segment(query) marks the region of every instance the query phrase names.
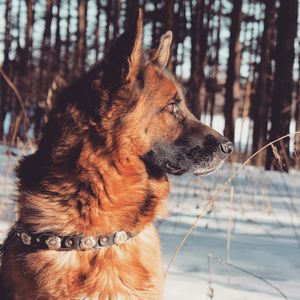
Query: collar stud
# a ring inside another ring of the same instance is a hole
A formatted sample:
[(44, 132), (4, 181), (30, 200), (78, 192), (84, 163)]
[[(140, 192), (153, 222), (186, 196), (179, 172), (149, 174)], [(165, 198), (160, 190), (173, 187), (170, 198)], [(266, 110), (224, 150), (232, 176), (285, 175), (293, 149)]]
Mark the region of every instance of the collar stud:
[(128, 238), (127, 233), (124, 231), (119, 231), (115, 233), (114, 239), (114, 243), (118, 245), (122, 244), (126, 242)]
[(49, 237), (45, 240), (45, 242), (46, 244), (50, 250), (57, 250), (61, 248), (61, 238), (57, 236), (51, 236)]
[(96, 240), (91, 236), (85, 236), (81, 237), (79, 245), (80, 249), (84, 250), (88, 250), (93, 248), (96, 244)]
[(26, 245), (31, 245), (31, 240), (32, 240), (31, 236), (24, 232), (23, 231), (20, 235), (22, 242)]

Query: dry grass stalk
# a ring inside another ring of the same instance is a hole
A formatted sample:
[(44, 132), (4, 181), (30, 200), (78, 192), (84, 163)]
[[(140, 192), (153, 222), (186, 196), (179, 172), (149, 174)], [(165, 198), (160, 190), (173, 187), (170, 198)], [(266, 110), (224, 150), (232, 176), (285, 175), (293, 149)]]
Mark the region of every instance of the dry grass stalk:
[(237, 266), (230, 263), (228, 263), (221, 259), (217, 257), (216, 257), (210, 253), (209, 252), (208, 256), (218, 262), (225, 265), (230, 266), (230, 267), (240, 271), (249, 275), (265, 283), (271, 287), (279, 293), (282, 297), (283, 298), (288, 300), (288, 297), (277, 287), (262, 277), (252, 272)]
[(279, 164), (282, 165), (282, 160), (280, 155), (279, 154), (277, 147), (272, 144), (271, 146), (274, 157), (278, 160)]
[[(272, 141), (261, 148), (253, 154), (234, 172), (228, 179), (224, 184), (223, 186), (219, 187), (213, 195), (209, 198), (201, 212), (198, 214), (183, 238), (179, 243), (176, 248), (166, 269), (164, 278), (165, 277), (166, 277), (180, 250), (191, 233), (196, 227), (199, 221), (202, 217), (213, 209), (215, 200), (225, 189), (228, 185), (247, 164), (257, 155), (262, 151), (279, 141), (288, 137), (292, 136), (292, 134), (287, 134), (283, 136)], [(300, 134), (300, 131), (295, 131), (294, 135)]]
[(226, 248), (227, 260), (228, 265), (227, 266), (227, 277), (229, 284), (230, 282), (230, 278), (229, 274), (230, 270), (230, 262), (231, 264), (230, 255), (231, 237), (232, 230), (233, 226), (233, 220), (232, 216), (233, 202), (234, 189), (233, 186), (231, 186), (229, 192), (229, 202), (228, 206), (229, 211), (228, 216), (227, 238)]
[(208, 269), (208, 288), (207, 297), (211, 300), (213, 299), (214, 295), (214, 289), (212, 287), (211, 269), (210, 266), (210, 258), (211, 258), (209, 254), (208, 255), (207, 259)]

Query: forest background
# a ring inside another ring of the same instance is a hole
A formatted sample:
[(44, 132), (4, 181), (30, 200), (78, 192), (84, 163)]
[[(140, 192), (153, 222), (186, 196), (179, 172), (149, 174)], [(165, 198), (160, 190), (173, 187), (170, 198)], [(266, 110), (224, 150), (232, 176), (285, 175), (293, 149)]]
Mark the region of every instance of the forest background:
[[(168, 65), (186, 88), (188, 105), (196, 117), (223, 133), (235, 143), (237, 149), (231, 160), (240, 161), (269, 142), (281, 136), (300, 130), (300, 0), (164, 0), (111, 0), (0, 0), (0, 141), (4, 144), (13, 145), (38, 141), (41, 128), (47, 120), (47, 115), (55, 100), (55, 95), (59, 89), (81, 75), (104, 56), (114, 39), (127, 28), (135, 16), (136, 10), (140, 7), (144, 8), (145, 21), (145, 46), (151, 48), (157, 43), (161, 34), (168, 30), (173, 30), (174, 39), (171, 58)], [(281, 140), (273, 147), (259, 153), (252, 162), (267, 169), (277, 169), (287, 171), (292, 167), (300, 168), (300, 134), (288, 139)]]

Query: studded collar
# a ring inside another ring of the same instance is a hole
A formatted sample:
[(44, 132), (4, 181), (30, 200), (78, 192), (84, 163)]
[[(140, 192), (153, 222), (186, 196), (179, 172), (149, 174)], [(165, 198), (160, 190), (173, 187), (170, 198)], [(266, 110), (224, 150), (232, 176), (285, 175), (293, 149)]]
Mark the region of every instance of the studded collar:
[(23, 244), (28, 247), (38, 250), (40, 249), (47, 250), (67, 251), (70, 250), (89, 250), (96, 249), (118, 245), (122, 244), (136, 236), (137, 234), (130, 233), (125, 231), (117, 231), (113, 233), (102, 235), (93, 236), (83, 235), (69, 235), (63, 236), (50, 233), (45, 233), (33, 234), (27, 231), (20, 229), (14, 229), (16, 235), (18, 240)]

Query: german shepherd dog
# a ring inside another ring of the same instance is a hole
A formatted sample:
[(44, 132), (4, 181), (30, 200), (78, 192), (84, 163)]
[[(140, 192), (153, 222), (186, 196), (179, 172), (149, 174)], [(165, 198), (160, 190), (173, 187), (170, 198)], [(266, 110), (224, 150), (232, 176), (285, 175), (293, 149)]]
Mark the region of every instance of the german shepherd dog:
[(208, 174), (216, 169), (232, 150), (232, 143), (212, 129), (199, 122), (188, 110), (181, 87), (170, 73), (165, 69), (169, 58), (172, 33), (168, 31), (161, 38), (157, 48), (144, 54), (143, 47), (143, 13), (139, 12), (135, 22), (126, 32), (117, 39), (102, 62), (77, 81), (62, 90), (43, 132), (37, 151), (22, 160), (17, 169), (18, 181), (18, 219), (4, 243), (0, 276), (0, 297), (5, 300), (16, 299), (26, 300), (41, 299), (112, 299), (163, 299), (163, 270), (159, 238), (153, 223), (156, 216), (165, 210), (169, 187), (166, 173), (178, 175), (189, 172), (199, 175)]

